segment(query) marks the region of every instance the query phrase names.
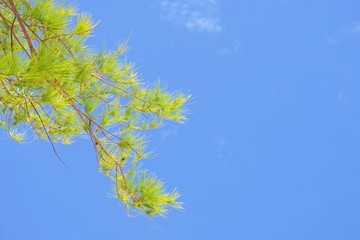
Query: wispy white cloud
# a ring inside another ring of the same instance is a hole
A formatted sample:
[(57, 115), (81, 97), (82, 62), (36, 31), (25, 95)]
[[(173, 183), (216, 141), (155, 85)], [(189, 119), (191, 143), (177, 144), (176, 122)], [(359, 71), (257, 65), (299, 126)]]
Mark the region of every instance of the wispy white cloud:
[(178, 134), (178, 130), (176, 127), (175, 129), (167, 130), (162, 131), (161, 134), (161, 141), (165, 141), (168, 137), (175, 136)]
[(338, 94), (338, 100), (340, 101), (344, 100), (344, 91), (340, 91)]
[(175, 0), (174, 1), (168, 0), (161, 0), (161, 8), (164, 14), (165, 18), (175, 23), (187, 27), (190, 31), (209, 32), (222, 32), (221, 22), (217, 14), (218, 8), (218, 0), (185, 0), (181, 1)]
[(360, 22), (352, 22), (350, 25), (345, 28), (345, 30), (347, 33), (354, 34), (360, 34)]
[(326, 34), (325, 33), (324, 38), (327, 44), (331, 46), (335, 46), (341, 44), (341, 42), (345, 39), (349, 37), (358, 37), (360, 34), (360, 23), (359, 21), (355, 21), (346, 25), (341, 29), (335, 33), (331, 34), (332, 35)]
[(237, 39), (234, 39), (232, 45), (228, 46), (229, 47), (224, 47), (217, 51), (216, 53), (222, 55), (238, 55), (242, 54), (242, 50), (243, 46), (242, 42)]
[(328, 45), (334, 46), (338, 44), (339, 40), (335, 37), (328, 35), (326, 35), (324, 36), (326, 41)]
[(230, 159), (234, 156), (228, 148), (229, 140), (227, 137), (218, 137), (217, 140), (217, 153), (218, 159), (223, 160), (225, 165), (228, 162), (226, 161)]

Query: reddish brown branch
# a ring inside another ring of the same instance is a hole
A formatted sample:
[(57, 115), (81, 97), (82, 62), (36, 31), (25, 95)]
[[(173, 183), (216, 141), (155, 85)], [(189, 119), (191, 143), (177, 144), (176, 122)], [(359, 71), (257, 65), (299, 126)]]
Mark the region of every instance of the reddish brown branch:
[(21, 17), (19, 13), (16, 8), (15, 4), (14, 4), (13, 0), (8, 0), (11, 6), (10, 6), (3, 0), (3, 1), (9, 8), (14, 14), (17, 19), (19, 23), (25, 38), (29, 46), (32, 57), (34, 55), (36, 55), (36, 51), (32, 43), (32, 41), (28, 33), (24, 24), (24, 20)]

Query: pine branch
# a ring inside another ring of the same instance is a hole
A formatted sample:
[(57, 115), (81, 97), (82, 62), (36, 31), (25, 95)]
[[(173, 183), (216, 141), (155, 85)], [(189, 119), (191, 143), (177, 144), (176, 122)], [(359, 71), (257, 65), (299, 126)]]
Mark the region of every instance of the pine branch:
[(153, 87), (147, 87), (140, 83), (132, 65), (121, 59), (126, 47), (122, 45), (118, 50), (96, 52), (84, 44), (95, 26), (88, 15), (77, 14), (73, 8), (55, 4), (52, 0), (35, 1), (17, 0), (0, 0), (0, 31), (1, 35), (0, 62), (0, 127), (5, 129), (10, 137), (19, 142), (29, 138), (30, 133), (34, 133), (39, 137), (49, 142), (57, 158), (65, 165), (56, 148), (54, 143), (69, 143), (72, 139), (86, 134), (90, 137), (100, 171), (114, 181), (116, 198), (120, 199), (128, 210), (132, 209), (150, 215), (163, 216), (170, 207), (181, 208), (177, 191), (166, 191), (163, 183), (140, 168), (138, 162), (146, 158), (149, 154), (145, 149), (144, 130), (160, 127), (163, 120), (184, 121), (183, 106), (188, 97), (180, 93), (170, 93), (158, 84)]

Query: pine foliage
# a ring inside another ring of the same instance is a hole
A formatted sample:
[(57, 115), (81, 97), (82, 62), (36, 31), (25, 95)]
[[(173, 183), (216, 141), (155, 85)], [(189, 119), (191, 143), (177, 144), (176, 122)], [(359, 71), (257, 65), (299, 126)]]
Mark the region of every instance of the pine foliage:
[(143, 131), (159, 127), (164, 120), (181, 122), (185, 120), (182, 107), (189, 97), (181, 93), (169, 93), (159, 83), (152, 87), (147, 87), (142, 84), (132, 66), (123, 56), (126, 46), (121, 44), (115, 51), (95, 51), (86, 46), (86, 41), (94, 29), (95, 25), (88, 14), (79, 14), (73, 7), (55, 3), (53, 0), (0, 0), (0, 127), (4, 129), (13, 140), (20, 142), (36, 137), (49, 141), (59, 159), (54, 143), (70, 144), (76, 137), (87, 135), (91, 139), (100, 171), (114, 181), (114, 195), (125, 203), (126, 209), (133, 209), (151, 215), (165, 215), (169, 207), (181, 208), (181, 204), (177, 200), (179, 196), (177, 190), (167, 192), (163, 183), (152, 174), (140, 169), (139, 161), (148, 157)]

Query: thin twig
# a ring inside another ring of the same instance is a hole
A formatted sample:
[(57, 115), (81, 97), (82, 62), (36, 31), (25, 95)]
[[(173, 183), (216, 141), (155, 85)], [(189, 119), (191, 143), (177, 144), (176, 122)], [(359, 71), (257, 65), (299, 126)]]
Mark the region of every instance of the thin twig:
[(40, 121), (42, 125), (44, 131), (50, 143), (55, 154), (59, 160), (65, 167), (69, 168), (69, 166), (62, 160), (57, 151), (52, 140), (49, 135), (45, 126), (41, 117), (39, 113), (34, 105), (31, 100), (28, 99), (28, 100), (32, 106), (35, 112), (39, 118)]

